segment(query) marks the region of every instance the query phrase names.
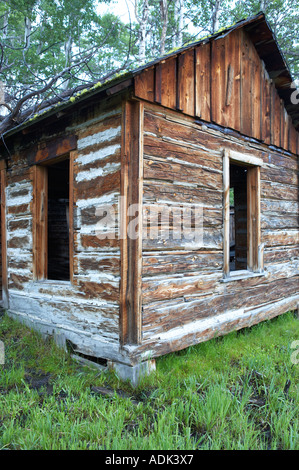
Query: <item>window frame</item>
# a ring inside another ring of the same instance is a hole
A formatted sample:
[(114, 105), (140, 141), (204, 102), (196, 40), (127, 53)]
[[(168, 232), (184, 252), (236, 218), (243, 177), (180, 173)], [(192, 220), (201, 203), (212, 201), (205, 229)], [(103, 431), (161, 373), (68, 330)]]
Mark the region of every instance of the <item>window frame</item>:
[[(73, 187), (74, 175), (74, 153), (72, 151), (65, 155), (48, 160), (45, 162), (38, 163), (33, 166), (33, 220), (33, 277), (34, 281), (48, 281), (52, 283), (64, 283), (69, 282), (73, 285), (73, 270), (74, 262), (73, 258), (74, 250), (74, 219), (73, 215), (74, 195)], [(69, 160), (69, 256), (70, 274), (69, 281), (55, 280), (48, 280), (48, 214), (47, 210), (48, 206), (48, 166), (67, 159)]]
[[(231, 280), (238, 279), (255, 275), (262, 275), (264, 271), (263, 256), (264, 244), (261, 243), (261, 201), (260, 178), (260, 172), (263, 162), (260, 158), (250, 155), (228, 149), (224, 149), (223, 154), (223, 252), (224, 256), (223, 269), (223, 280)], [(235, 163), (246, 167), (247, 171), (247, 270), (242, 270), (230, 271), (230, 243), (229, 239), (230, 221), (230, 200), (229, 196), (230, 190), (230, 164)]]

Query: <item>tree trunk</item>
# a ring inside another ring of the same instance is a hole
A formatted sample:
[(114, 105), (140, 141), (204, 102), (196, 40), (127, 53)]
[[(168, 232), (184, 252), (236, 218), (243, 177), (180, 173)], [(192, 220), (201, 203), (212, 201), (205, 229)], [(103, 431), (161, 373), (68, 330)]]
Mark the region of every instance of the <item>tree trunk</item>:
[(140, 62), (144, 62), (146, 57), (146, 31), (149, 14), (149, 9), (148, 0), (143, 0), (142, 2), (142, 6), (141, 13), (139, 16), (138, 11), (138, 0), (135, 0), (135, 15), (136, 19), (138, 22), (140, 27), (139, 30), (139, 50), (138, 57)]
[(184, 0), (175, 0), (174, 13), (175, 29), (175, 33), (173, 36), (173, 48), (176, 48), (181, 46), (183, 41), (182, 40), (182, 36), (184, 24), (183, 8), (184, 4)]
[(24, 36), (25, 50), (27, 50), (30, 48), (31, 40), (31, 21), (27, 16), (25, 19), (25, 31)]
[(160, 52), (162, 56), (165, 52), (165, 47), (166, 37), (168, 22), (168, 4), (167, 0), (160, 0), (160, 12), (161, 16), (162, 28), (160, 42)]
[(211, 32), (213, 34), (217, 31), (219, 30), (219, 25), (220, 7), (220, 0), (216, 0), (213, 7), (212, 17)]
[(5, 40), (7, 38), (8, 32), (8, 23), (9, 15), (9, 11), (8, 11), (4, 13), (3, 20), (2, 38), (2, 40)]
[[(65, 67), (69, 67), (71, 65), (72, 57), (72, 52), (73, 40), (71, 35), (70, 35), (64, 45), (65, 53)], [(66, 79), (63, 85), (63, 89), (67, 89), (69, 86), (70, 78)]]

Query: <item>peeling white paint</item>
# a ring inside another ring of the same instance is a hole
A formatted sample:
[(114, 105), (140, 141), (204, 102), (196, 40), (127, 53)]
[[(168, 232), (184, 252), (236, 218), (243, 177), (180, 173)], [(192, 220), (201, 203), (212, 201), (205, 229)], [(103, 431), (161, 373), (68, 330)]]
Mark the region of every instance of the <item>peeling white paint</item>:
[(63, 286), (52, 286), (52, 293), (41, 293), (39, 289), (47, 289), (47, 291), (51, 290), (51, 286), (45, 281), (39, 281), (37, 282), (30, 282), (26, 284), (25, 289), (21, 291), (13, 289), (9, 289), (9, 294), (10, 298), (22, 297), (22, 301), (19, 305), (20, 311), (22, 311), (27, 301), (34, 300), (38, 300), (42, 302), (48, 307), (49, 302), (61, 303), (65, 305), (71, 303), (73, 304), (74, 309), (82, 304), (86, 308), (90, 307), (109, 308), (119, 308), (119, 302), (108, 301), (98, 298), (90, 299), (92, 298), (74, 297), (73, 298), (71, 288), (69, 294), (64, 295), (60, 295)]
[(32, 252), (23, 248), (7, 248), (7, 252), (8, 260), (20, 260), (27, 259), (32, 260)]
[(9, 277), (14, 274), (28, 276), (26, 277), (30, 277), (32, 276), (32, 272), (31, 270), (27, 268), (28, 269), (22, 268), (13, 268), (13, 270), (10, 270), (10, 272), (8, 274)]
[(6, 202), (8, 207), (15, 206), (19, 206), (23, 205), (28, 204), (31, 202), (32, 198), (32, 193), (28, 193), (28, 194), (24, 196), (14, 197), (9, 197), (9, 195), (7, 195), (7, 200)]
[(85, 155), (78, 155), (76, 162), (80, 165), (87, 165), (94, 162), (98, 160), (102, 160), (110, 156), (111, 156), (115, 155), (118, 150), (119, 152), (121, 147), (120, 144), (114, 144), (89, 153)]
[(91, 135), (78, 140), (77, 148), (80, 150), (84, 149), (89, 146), (100, 143), (103, 143), (111, 141), (114, 137), (120, 136), (121, 132), (121, 126), (116, 127), (118, 128), (109, 128), (103, 131)]
[(94, 206), (109, 204), (113, 204), (118, 203), (119, 198), (121, 193), (117, 192), (112, 192), (114, 193), (105, 194), (97, 198), (84, 199), (78, 200), (76, 202), (76, 206), (81, 209), (89, 207)]
[(113, 163), (108, 163), (103, 167), (95, 169), (96, 168), (90, 168), (89, 170), (80, 172), (76, 176), (76, 181), (79, 182), (96, 179), (97, 177), (104, 176), (114, 173), (120, 170), (121, 168), (121, 163), (119, 162), (115, 162)]

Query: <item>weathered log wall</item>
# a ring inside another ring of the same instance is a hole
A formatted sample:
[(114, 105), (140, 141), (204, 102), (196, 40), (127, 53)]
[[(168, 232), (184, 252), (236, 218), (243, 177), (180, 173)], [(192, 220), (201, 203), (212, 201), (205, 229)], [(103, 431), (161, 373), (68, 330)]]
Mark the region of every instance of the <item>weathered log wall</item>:
[[(120, 274), (120, 250), (117, 226), (114, 239), (100, 239), (97, 235), (99, 216), (95, 211), (112, 203), (117, 215), (120, 190), (121, 111), (120, 99), (111, 103), (105, 101), (89, 110), (87, 120), (85, 113), (81, 120), (76, 115), (71, 124), (69, 130), (60, 132), (70, 132), (77, 137), (77, 150), (72, 152), (73, 177), (70, 182), (73, 192), (73, 231), (74, 243), (72, 251), (72, 282), (43, 280), (35, 281), (33, 265), (33, 197), (34, 193), (33, 182), (34, 165), (29, 167), (25, 151), (15, 153), (10, 161), (7, 173), (6, 197), (8, 282), (9, 302), (10, 312), (49, 333), (59, 329), (83, 353), (111, 359), (119, 358), (119, 296)], [(30, 148), (30, 155), (34, 153)]]
[[(182, 348), (217, 334), (242, 327), (283, 312), (295, 306), (299, 299), (298, 287), (299, 283), (298, 184), (298, 155), (287, 152), (277, 152), (271, 147), (229, 136), (206, 126), (197, 124), (192, 119), (153, 105), (145, 106), (144, 131), (144, 161), (143, 202), (145, 210), (149, 207), (159, 209), (159, 204), (190, 207), (195, 204), (203, 204), (203, 246), (186, 248), (186, 239), (174, 240), (170, 237), (164, 240), (162, 226), (158, 239), (151, 239), (148, 235), (150, 218), (145, 214), (144, 223), (142, 288), (143, 342), (140, 351), (150, 350), (153, 356)], [(261, 276), (223, 283), (223, 193), (222, 189), (223, 171), (223, 148), (255, 156), (263, 161), (261, 172), (261, 240), (265, 245), (264, 253), (265, 273)]]

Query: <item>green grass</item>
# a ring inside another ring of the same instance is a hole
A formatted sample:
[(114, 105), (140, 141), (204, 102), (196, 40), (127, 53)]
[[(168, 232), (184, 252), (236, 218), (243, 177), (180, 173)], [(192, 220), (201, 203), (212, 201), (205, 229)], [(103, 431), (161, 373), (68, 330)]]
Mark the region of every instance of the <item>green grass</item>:
[[(0, 449), (55, 449), (160, 450), (225, 449), (239, 450), (246, 449), (299, 449), (298, 413), (299, 409), (298, 383), (299, 365), (292, 363), (292, 342), (299, 339), (299, 320), (290, 312), (275, 319), (184, 350), (158, 359), (156, 372), (143, 380), (137, 388), (132, 388), (129, 383), (123, 383), (111, 372), (101, 372), (78, 365), (51, 340), (44, 340), (36, 333), (5, 316), (0, 319), (0, 338), (5, 344), (5, 364), (0, 366)], [(93, 386), (104, 386), (114, 391), (113, 396), (103, 396), (92, 391)]]

